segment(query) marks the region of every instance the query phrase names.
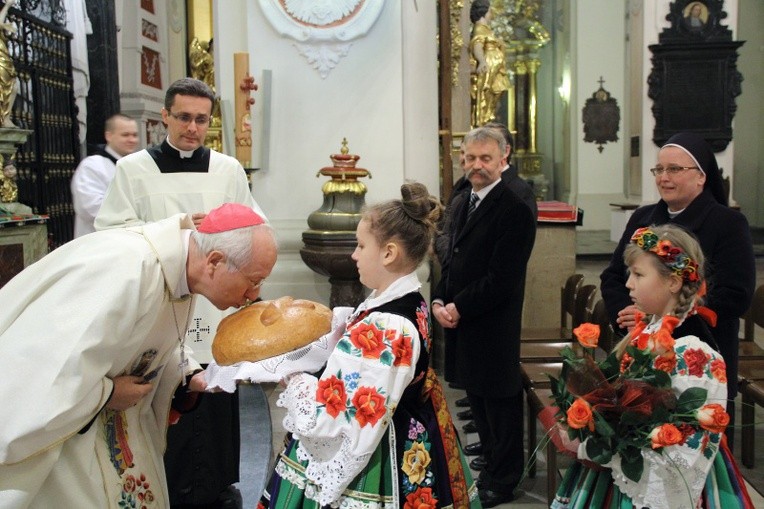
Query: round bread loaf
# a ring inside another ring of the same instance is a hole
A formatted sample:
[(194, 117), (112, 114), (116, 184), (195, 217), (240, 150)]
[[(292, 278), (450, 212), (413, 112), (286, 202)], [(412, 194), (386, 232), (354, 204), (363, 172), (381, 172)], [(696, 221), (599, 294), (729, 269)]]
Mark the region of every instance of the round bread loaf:
[(229, 365), (244, 361), (255, 362), (295, 350), (314, 341), (331, 330), (332, 311), (324, 305), (312, 301), (295, 299), (287, 296), (276, 300), (256, 302), (226, 317), (220, 322), (212, 346), (212, 353), (215, 360), (219, 365)]

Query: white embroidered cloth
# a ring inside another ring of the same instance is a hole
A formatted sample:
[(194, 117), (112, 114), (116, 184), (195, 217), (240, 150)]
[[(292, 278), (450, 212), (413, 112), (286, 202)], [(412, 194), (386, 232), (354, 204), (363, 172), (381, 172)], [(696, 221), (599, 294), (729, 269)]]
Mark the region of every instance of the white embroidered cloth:
[(210, 362), (205, 372), (205, 376), (208, 386), (208, 391), (219, 389), (231, 393), (235, 392), (238, 381), (250, 381), (255, 383), (272, 382), (278, 382), (294, 374), (305, 372), (312, 373), (323, 367), (343, 333), (345, 329), (346, 320), (354, 310), (350, 307), (334, 307), (333, 312), (331, 331), (310, 344), (290, 352), (256, 362), (243, 362), (228, 366), (219, 366), (214, 360)]

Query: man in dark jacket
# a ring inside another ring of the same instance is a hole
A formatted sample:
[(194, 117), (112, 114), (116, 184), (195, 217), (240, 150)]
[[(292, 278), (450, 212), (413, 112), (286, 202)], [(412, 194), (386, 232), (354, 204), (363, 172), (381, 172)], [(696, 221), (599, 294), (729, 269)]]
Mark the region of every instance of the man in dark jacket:
[[(652, 170), (661, 199), (658, 203), (638, 208), (630, 218), (609, 265), (601, 275), (601, 292), (615, 330), (623, 335), (634, 326), (634, 307), (625, 284), (627, 276), (623, 258), (624, 249), (635, 230), (644, 226), (674, 223), (683, 227), (697, 237), (706, 258), (707, 295), (704, 304), (717, 314), (717, 322), (711, 332), (725, 361), (727, 369), (728, 401), (727, 410), (731, 418), (729, 430), (734, 422), (734, 399), (737, 393), (738, 349), (739, 319), (750, 305), (755, 285), (755, 266), (751, 236), (746, 217), (727, 206), (727, 197), (713, 151), (704, 139), (691, 133), (681, 133), (671, 137), (659, 152), (657, 165)], [(681, 337), (690, 333), (680, 325), (674, 332), (674, 337)], [(732, 448), (732, 432), (727, 437)]]
[(500, 175), (504, 166), (506, 143), (500, 132), (490, 128), (478, 128), (465, 135), (465, 172), (472, 186), (468, 198), (455, 207), (447, 225), (451, 233), (449, 253), (444, 264), (441, 280), (434, 292), (433, 315), (446, 331), (446, 341), (455, 341), (457, 352), (457, 367), (464, 383), (477, 426), (486, 462), (479, 479), (481, 505), (487, 508), (512, 500), (514, 490), (520, 480), (524, 466), (522, 417), (523, 411), (522, 388), (519, 365), (521, 321), (527, 263), (534, 244), (536, 228), (535, 219), (529, 207), (501, 182)]

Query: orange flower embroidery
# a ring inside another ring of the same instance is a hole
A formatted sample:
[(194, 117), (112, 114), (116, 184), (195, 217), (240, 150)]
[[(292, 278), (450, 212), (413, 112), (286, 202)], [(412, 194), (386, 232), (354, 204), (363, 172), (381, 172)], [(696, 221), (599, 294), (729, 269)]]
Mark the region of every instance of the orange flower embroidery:
[(378, 421), (386, 412), (385, 399), (382, 395), (378, 393), (376, 389), (372, 387), (360, 387), (353, 396), (352, 403), (356, 410), (355, 418), (363, 428), (367, 424), (374, 426)]
[(413, 352), (411, 338), (406, 336), (401, 335), (392, 342), (392, 351), (395, 359), (393, 363), (394, 366), (410, 366), (411, 364)]
[(417, 327), (419, 332), (422, 338), (427, 338), (429, 335), (429, 331), (428, 318), (424, 311), (420, 308), (416, 310), (416, 315)]
[(653, 429), (649, 436), (651, 440), (651, 447), (654, 449), (682, 443), (684, 440), (684, 435), (675, 425), (667, 423)]
[(705, 405), (696, 411), (696, 415), (699, 423), (702, 428), (714, 433), (723, 433), (729, 423), (730, 418), (725, 409), (720, 404), (714, 403)]
[(689, 349), (684, 352), (683, 357), (687, 365), (689, 374), (694, 376), (701, 377), (703, 376), (705, 366), (708, 363), (709, 357), (702, 349), (697, 348), (695, 349)]
[(593, 432), (595, 431), (595, 426), (591, 407), (588, 402), (578, 397), (567, 411), (567, 422), (570, 427), (576, 429), (580, 429), (588, 426), (589, 430)]
[(372, 324), (360, 323), (351, 329), (350, 340), (352, 344), (361, 350), (363, 357), (370, 358), (379, 358), (381, 353), (385, 348), (382, 332)]
[(432, 492), (432, 488), (426, 488), (420, 487), (415, 491), (406, 496), (406, 500), (404, 505), (404, 509), (436, 509), (438, 506), (438, 500), (434, 496)]
[(326, 410), (328, 414), (335, 418), (346, 409), (346, 403), (347, 397), (345, 389), (344, 382), (333, 375), (331, 378), (319, 380), (316, 397), (318, 402), (325, 405)]
[(584, 323), (573, 330), (573, 333), (581, 345), (588, 348), (594, 348), (597, 346), (600, 333), (600, 329), (599, 325), (588, 323)]
[(711, 362), (710, 367), (711, 372), (714, 378), (723, 383), (727, 383), (726, 368), (726, 363), (721, 359), (716, 359)]

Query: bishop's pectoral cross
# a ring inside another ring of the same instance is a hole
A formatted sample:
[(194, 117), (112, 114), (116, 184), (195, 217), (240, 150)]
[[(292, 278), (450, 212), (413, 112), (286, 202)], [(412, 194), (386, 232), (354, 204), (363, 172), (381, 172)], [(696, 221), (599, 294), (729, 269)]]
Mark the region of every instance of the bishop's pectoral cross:
[[(203, 319), (199, 317), (196, 317), (192, 319), (194, 323), (193, 327), (187, 330), (187, 337), (195, 342), (199, 342), (203, 341), (202, 333), (210, 334), (211, 330), (208, 325), (203, 327), (200, 326), (201, 322)], [(191, 336), (195, 335), (195, 337)]]

